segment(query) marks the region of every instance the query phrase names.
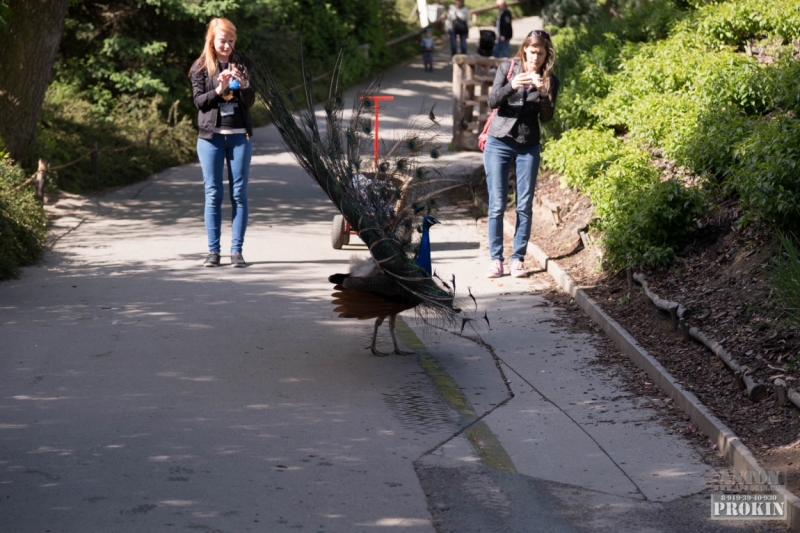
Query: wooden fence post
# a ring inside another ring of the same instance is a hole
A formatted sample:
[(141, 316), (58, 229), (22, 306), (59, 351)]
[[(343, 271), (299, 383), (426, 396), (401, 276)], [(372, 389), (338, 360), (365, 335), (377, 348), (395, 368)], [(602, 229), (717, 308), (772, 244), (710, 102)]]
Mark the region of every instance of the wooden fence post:
[(46, 183), (46, 176), (47, 170), (49, 166), (46, 160), (40, 159), (38, 161), (38, 167), (36, 177), (36, 190), (35, 195), (36, 199), (43, 203), (44, 200), (44, 191)]
[(98, 143), (94, 142), (91, 155), (92, 167), (93, 176), (95, 180), (99, 180), (99, 152)]
[(452, 117), (453, 123), (453, 139), (456, 149), (460, 149), (461, 145), (461, 137), (463, 113), (461, 108), (462, 94), (463, 67), (457, 61), (457, 56), (453, 56), (453, 63), (452, 91), (453, 99)]

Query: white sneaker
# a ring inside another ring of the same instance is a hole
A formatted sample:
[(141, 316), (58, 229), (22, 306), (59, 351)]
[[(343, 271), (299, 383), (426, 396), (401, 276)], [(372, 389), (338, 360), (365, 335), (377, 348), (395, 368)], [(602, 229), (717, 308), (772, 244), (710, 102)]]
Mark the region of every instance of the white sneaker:
[(512, 258), (510, 270), (510, 275), (515, 278), (528, 277), (528, 272), (525, 268), (522, 261), (517, 260)]
[(498, 278), (504, 275), (503, 265), (503, 261), (499, 259), (495, 259), (497, 260), (493, 260), (487, 272), (486, 277), (489, 278)]

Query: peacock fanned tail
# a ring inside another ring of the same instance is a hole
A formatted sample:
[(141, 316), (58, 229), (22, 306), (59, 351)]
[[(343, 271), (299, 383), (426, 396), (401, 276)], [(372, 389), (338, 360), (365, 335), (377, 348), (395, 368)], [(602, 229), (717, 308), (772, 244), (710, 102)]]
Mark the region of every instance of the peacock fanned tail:
[(282, 88), (271, 71), (264, 53), (253, 52), (254, 71), (251, 75), (252, 86), (265, 105), (287, 148), (311, 177), (318, 183), (350, 225), (357, 232), (384, 273), (394, 279), (409, 301), (416, 301), (423, 311), (447, 319), (461, 318), (461, 311), (454, 302), (454, 289), (429, 274), (414, 261), (414, 247), (417, 241), (422, 218), (437, 208), (437, 196), (449, 189), (463, 185), (460, 179), (444, 175), (438, 160), (439, 125), (426, 117), (411, 121), (404, 136), (393, 141), (381, 143), (377, 169), (374, 168), (372, 149), (374, 142), (372, 127), (375, 103), (370, 97), (378, 93), (379, 83), (374, 81), (356, 100), (349, 120), (344, 119), (344, 104), (339, 85), (344, 49), (337, 56), (324, 109), (324, 120), (322, 129), (315, 114), (310, 77), (301, 58), (303, 88), (300, 95)]

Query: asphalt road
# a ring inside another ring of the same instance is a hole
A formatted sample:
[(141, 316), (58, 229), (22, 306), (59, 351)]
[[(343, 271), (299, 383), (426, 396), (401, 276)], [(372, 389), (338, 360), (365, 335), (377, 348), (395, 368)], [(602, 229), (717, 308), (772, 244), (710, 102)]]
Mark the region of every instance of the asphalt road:
[[(728, 531), (728, 526), (709, 522), (708, 479), (713, 472), (689, 444), (664, 432), (644, 399), (629, 396), (618, 382), (586, 364), (594, 355), (591, 336), (571, 334), (555, 325), (553, 311), (537, 293), (536, 280), (486, 280), (483, 225), (464, 219), (434, 228), (434, 264), (471, 286), (494, 321), (481, 342), (425, 328), (409, 319), (399, 328), (402, 343), (417, 350), (417, 356), (375, 358), (367, 350), (372, 324), (334, 318), (327, 275), (346, 271), (350, 255), (367, 253), (357, 242), (341, 251), (329, 246), (334, 206), (284, 151), (276, 130), (257, 129), (250, 187), (250, 221), (244, 247), (247, 269), (200, 267), (205, 254), (202, 181), (198, 164), (170, 169), (142, 183), (96, 198), (67, 198), (54, 208), (62, 214), (52, 229), (52, 249), (38, 266), (25, 269), (22, 278), (0, 284), (0, 533), (208, 531), (417, 532)], [(385, 87), (397, 96), (381, 126), (388, 134), (405, 119), (436, 102), (442, 111), (450, 106), (448, 54), (439, 52), (436, 72), (424, 75), (420, 60), (407, 63), (384, 76)], [(448, 154), (443, 160), (468, 167), (481, 163), (479, 154)], [(223, 251), (229, 244), (229, 224), (223, 222)], [(385, 349), (390, 341), (384, 330), (379, 340)]]

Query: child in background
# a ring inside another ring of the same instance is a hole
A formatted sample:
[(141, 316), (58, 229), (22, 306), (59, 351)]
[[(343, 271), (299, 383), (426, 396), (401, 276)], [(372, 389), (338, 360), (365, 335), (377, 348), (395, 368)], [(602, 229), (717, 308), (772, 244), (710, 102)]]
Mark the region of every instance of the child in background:
[(420, 45), (422, 49), (423, 60), (426, 73), (427, 72), (433, 72), (433, 59), (434, 41), (431, 35), (431, 30), (427, 29), (423, 38), (421, 41)]

